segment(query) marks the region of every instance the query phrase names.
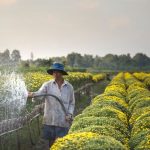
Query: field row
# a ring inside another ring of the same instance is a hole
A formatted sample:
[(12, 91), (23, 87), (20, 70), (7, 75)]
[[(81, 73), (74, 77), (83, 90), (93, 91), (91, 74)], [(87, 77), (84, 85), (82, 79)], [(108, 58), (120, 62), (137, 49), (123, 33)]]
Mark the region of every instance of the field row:
[(150, 90), (150, 73), (146, 73), (140, 72), (142, 73), (134, 73), (133, 75), (139, 80), (145, 83), (149, 88)]
[(62, 150), (66, 149), (70, 150), (74, 149), (75, 150), (83, 150), (92, 149), (96, 150), (101, 149), (119, 149), (123, 150), (132, 149), (150, 149), (150, 93), (147, 86), (143, 83), (138, 80), (132, 75), (128, 73), (119, 73), (111, 82), (106, 88), (103, 94), (99, 95), (93, 99), (91, 105), (86, 108), (80, 115), (76, 116), (74, 120), (68, 135), (62, 138), (57, 139), (57, 140), (54, 144), (51, 149), (54, 150)]

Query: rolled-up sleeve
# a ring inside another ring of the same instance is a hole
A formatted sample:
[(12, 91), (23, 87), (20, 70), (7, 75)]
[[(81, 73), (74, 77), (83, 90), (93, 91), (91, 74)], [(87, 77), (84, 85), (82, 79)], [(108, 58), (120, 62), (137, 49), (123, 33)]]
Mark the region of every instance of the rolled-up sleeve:
[(68, 112), (69, 114), (73, 115), (74, 110), (75, 106), (75, 101), (74, 90), (72, 86), (71, 91), (70, 98)]

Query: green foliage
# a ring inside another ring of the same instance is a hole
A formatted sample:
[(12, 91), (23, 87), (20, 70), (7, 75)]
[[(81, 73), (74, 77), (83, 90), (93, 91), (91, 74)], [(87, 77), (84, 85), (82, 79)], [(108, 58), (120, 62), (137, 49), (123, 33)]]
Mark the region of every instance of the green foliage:
[(131, 149), (133, 149), (139, 145), (142, 141), (144, 139), (145, 139), (146, 136), (150, 135), (150, 131), (145, 131), (147, 130), (143, 131), (140, 131), (137, 135), (136, 133), (133, 137), (132, 135), (129, 141), (129, 145)]
[(149, 110), (145, 112), (139, 116), (136, 120), (137, 121), (141, 120), (147, 117), (150, 117), (150, 110)]
[(99, 104), (104, 101), (113, 101), (127, 108), (128, 105), (127, 104), (124, 99), (120, 98), (116, 96), (108, 96), (104, 94), (105, 95), (101, 94), (103, 95), (99, 95), (99, 97), (97, 97), (92, 100), (92, 104)]
[(56, 142), (52, 147), (51, 150), (84, 150), (92, 150), (109, 149), (116, 149), (127, 150), (127, 148), (120, 143), (120, 142), (109, 136), (104, 136), (89, 132), (80, 132), (82, 133), (78, 133), (70, 134), (68, 135), (63, 138), (58, 138)]
[(135, 150), (143, 149), (147, 150), (150, 149), (150, 134), (146, 136), (145, 136), (143, 140), (141, 141), (139, 145), (135, 147)]
[(132, 126), (138, 118), (139, 117), (143, 114), (149, 111), (150, 110), (150, 106), (148, 106), (143, 108), (142, 108), (138, 110), (136, 110), (133, 112), (131, 117), (129, 121)]
[(128, 116), (130, 116), (130, 113), (128, 109), (126, 109), (128, 108), (122, 105), (116, 101), (112, 100), (108, 100), (110, 101), (100, 101), (99, 103), (93, 104), (89, 106), (85, 109), (84, 110), (83, 112), (87, 111), (85, 110), (89, 110), (93, 109), (94, 110), (101, 109), (101, 108), (110, 106), (121, 111), (127, 115)]
[[(150, 92), (148, 90), (145, 89), (141, 91), (140, 89), (139, 91), (135, 91), (135, 92), (133, 92), (133, 94), (130, 94), (135, 96), (132, 96), (130, 97), (129, 95), (128, 98), (129, 99), (129, 106), (131, 106), (133, 102), (134, 103), (136, 100), (145, 98), (145, 97), (150, 97)], [(136, 95), (135, 95), (136, 94)], [(132, 97), (132, 98), (131, 98)]]
[(126, 96), (123, 96), (121, 93), (113, 91), (107, 91), (107, 93), (102, 94), (105, 96), (115, 96), (124, 100), (127, 101), (126, 98)]
[(72, 132), (70, 131), (69, 133), (84, 132), (89, 132), (96, 133), (100, 135), (110, 136), (121, 142), (123, 144), (127, 144), (128, 140), (127, 136), (126, 136), (119, 131), (114, 128), (113, 127), (108, 125), (106, 126), (100, 126), (92, 125), (94, 126), (85, 127), (87, 128), (82, 128), (78, 130), (76, 130)]
[(83, 115), (86, 116), (102, 117), (107, 117), (119, 119), (121, 121), (125, 124), (127, 124), (127, 118), (125, 114), (121, 111), (112, 107), (113, 106), (110, 106), (106, 107), (102, 107), (101, 109), (97, 107), (97, 108), (88, 109), (87, 111), (87, 109), (82, 112)]
[(118, 130), (123, 134), (127, 135), (128, 137), (129, 133), (127, 129), (126, 125), (119, 120), (115, 118), (99, 117), (81, 117), (79, 114), (76, 118), (75, 116), (75, 119), (71, 127), (70, 131), (73, 131), (84, 128), (94, 125), (104, 126), (108, 125), (111, 126), (117, 130)]
[(105, 91), (107, 94), (107, 91), (111, 92), (112, 91), (117, 92), (123, 95), (124, 96), (126, 96), (127, 95), (126, 91), (127, 90), (122, 87), (119, 86), (121, 85), (110, 85), (106, 87)]
[(135, 123), (132, 129), (132, 135), (134, 135), (142, 131), (146, 131), (150, 130), (150, 116), (148, 117), (146, 117), (135, 122)]
[[(127, 84), (128, 90), (127, 88), (129, 104), (129, 109), (131, 112), (131, 117), (129, 121), (131, 129), (131, 137), (129, 141), (129, 146), (130, 144), (131, 149), (149, 149), (150, 147), (150, 125), (150, 93), (145, 84), (139, 81), (133, 77), (134, 76), (126, 72), (125, 76), (125, 80)], [(140, 76), (140, 79), (143, 80), (145, 78)], [(139, 77), (139, 74), (136, 74), (134, 75)]]
[(129, 108), (131, 112), (136, 110), (137, 108), (137, 110), (144, 107), (150, 106), (150, 97), (143, 97), (145, 98), (140, 98), (135, 100), (130, 106), (130, 108)]

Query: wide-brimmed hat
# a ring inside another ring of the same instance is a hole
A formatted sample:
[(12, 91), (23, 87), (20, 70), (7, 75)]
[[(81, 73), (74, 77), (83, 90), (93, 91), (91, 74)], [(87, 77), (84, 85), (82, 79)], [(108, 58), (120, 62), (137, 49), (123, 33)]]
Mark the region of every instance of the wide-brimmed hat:
[(53, 71), (58, 71), (62, 72), (63, 75), (68, 75), (68, 74), (64, 69), (64, 65), (60, 63), (53, 63), (52, 67), (51, 68), (47, 70), (47, 73), (52, 75), (53, 73)]

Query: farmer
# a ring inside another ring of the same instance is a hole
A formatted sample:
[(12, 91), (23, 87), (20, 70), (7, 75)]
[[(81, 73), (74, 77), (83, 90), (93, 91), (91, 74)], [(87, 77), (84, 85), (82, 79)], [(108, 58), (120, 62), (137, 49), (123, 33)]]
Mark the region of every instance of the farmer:
[(54, 63), (51, 68), (52, 69), (48, 69), (47, 72), (48, 74), (53, 75), (54, 79), (51, 80), (47, 82), (45, 82), (37, 92), (30, 92), (28, 93), (28, 97), (33, 97), (42, 94), (51, 94), (57, 96), (63, 103), (63, 104), (65, 107), (67, 114), (64, 113), (62, 108), (58, 101), (53, 97), (49, 96), (46, 96), (45, 99), (45, 104), (43, 122), (43, 132), (42, 139), (43, 139), (49, 142), (49, 147), (51, 147), (54, 142), (58, 137), (62, 137), (66, 135), (68, 132), (70, 126), (70, 122), (72, 119), (73, 114), (74, 110), (75, 104), (74, 92), (73, 87), (68, 81), (64, 80), (63, 75), (68, 75), (68, 73), (64, 70), (64, 66), (60, 63)]

